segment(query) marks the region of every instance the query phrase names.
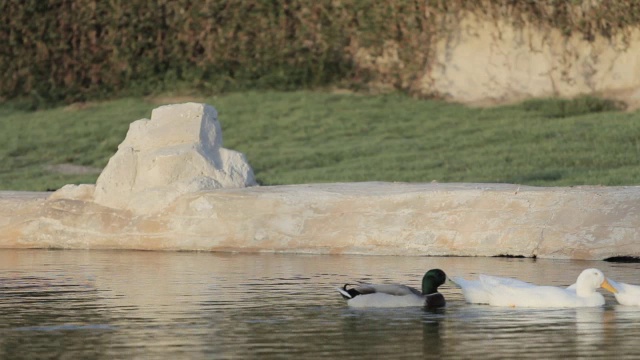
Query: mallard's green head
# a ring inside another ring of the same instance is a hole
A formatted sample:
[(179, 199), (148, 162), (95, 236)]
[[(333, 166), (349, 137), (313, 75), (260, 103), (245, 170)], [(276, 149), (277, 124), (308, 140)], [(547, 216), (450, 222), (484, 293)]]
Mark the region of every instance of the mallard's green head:
[(440, 285), (444, 284), (447, 278), (445, 272), (439, 269), (430, 269), (424, 276), (422, 282), (422, 293), (426, 295), (429, 294), (436, 293)]

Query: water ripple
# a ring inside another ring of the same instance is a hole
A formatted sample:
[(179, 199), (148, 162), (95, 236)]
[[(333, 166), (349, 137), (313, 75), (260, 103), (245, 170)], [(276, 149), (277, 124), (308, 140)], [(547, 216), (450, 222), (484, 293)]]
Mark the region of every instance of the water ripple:
[(451, 358), (608, 358), (639, 357), (635, 339), (640, 335), (640, 309), (615, 305), (614, 298), (606, 294), (607, 304), (604, 308), (570, 309), (510, 309), (466, 304), (459, 290), (449, 285), (440, 288), (448, 303), (447, 308), (428, 311), (420, 309), (349, 309), (334, 287), (353, 281), (398, 282), (418, 287), (425, 269), (439, 267), (451, 274), (468, 277), (480, 273), (519, 277), (526, 281), (568, 286), (584, 267), (599, 267), (610, 277), (634, 283), (639, 265), (518, 259), (334, 256), (259, 254), (238, 254), (84, 251), (0, 250), (0, 358), (41, 358), (56, 357), (79, 358), (300, 358)]

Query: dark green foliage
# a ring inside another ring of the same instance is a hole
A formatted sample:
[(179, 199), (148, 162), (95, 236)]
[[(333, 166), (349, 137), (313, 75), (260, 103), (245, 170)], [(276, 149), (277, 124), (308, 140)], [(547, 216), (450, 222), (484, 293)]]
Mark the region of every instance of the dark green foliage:
[(321, 5), (311, 5), (305, 1), (219, 0), (192, 1), (188, 0), (160, 1), (27, 0), (0, 2), (0, 43), (5, 44), (0, 51), (0, 98), (29, 98), (35, 108), (60, 101), (73, 102), (119, 95), (155, 93), (179, 88), (218, 91), (251, 87), (287, 89), (322, 85), (344, 76), (350, 69), (350, 62), (344, 59), (343, 51), (347, 38), (331, 24), (335, 11), (328, 1)]
[(614, 100), (598, 98), (591, 96), (581, 96), (576, 98), (570, 99), (550, 98), (552, 99), (536, 99), (525, 101), (522, 105), (525, 110), (538, 112), (543, 116), (550, 118), (561, 118), (592, 113), (624, 110), (624, 104)]
[[(373, 83), (392, 89), (423, 94), (419, 79), (428, 71), (434, 40), (447, 32), (447, 24), (454, 24), (464, 11), (493, 19), (506, 18), (517, 26), (527, 22), (563, 30), (566, 34), (579, 33), (589, 40), (598, 34), (609, 36), (627, 31), (629, 26), (640, 23), (640, 2), (616, 0), (588, 6), (581, 1), (515, 1), (509, 0), (475, 1), (462, 0), (388, 1), (362, 0), (325, 1), (289, 0), (108, 0), (2, 0), (0, 7), (0, 100), (21, 98), (26, 108), (40, 108), (63, 101), (69, 103), (110, 97), (153, 94), (171, 91), (196, 89), (204, 93), (254, 88), (288, 90), (335, 84), (361, 89)], [(371, 64), (358, 60), (361, 50), (374, 57), (383, 53), (387, 44), (394, 44), (399, 58), (398, 64)]]

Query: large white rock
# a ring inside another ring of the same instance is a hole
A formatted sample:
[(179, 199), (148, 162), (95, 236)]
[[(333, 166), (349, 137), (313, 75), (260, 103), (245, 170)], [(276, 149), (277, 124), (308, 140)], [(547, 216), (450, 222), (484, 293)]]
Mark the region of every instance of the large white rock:
[(101, 206), (89, 201), (28, 193), (0, 193), (0, 248), (44, 248), (172, 250), (391, 255), (473, 256), (516, 255), (561, 259), (602, 259), (618, 256), (640, 257), (640, 187), (556, 187), (546, 188), (501, 184), (463, 184), (346, 183), (332, 184), (248, 187), (237, 189), (220, 189), (182, 195), (162, 212), (141, 214)]
[(209, 105), (196, 103), (186, 103), (159, 107), (153, 110), (151, 118), (136, 121), (131, 124), (126, 137), (97, 180), (94, 197), (95, 203), (112, 208), (131, 210), (136, 213), (153, 213), (163, 209), (182, 194), (221, 188), (236, 188), (256, 185), (253, 172), (243, 154), (222, 147), (222, 134), (216, 110)]
[(68, 185), (54, 193), (0, 192), (0, 248), (50, 248), (284, 252), (342, 254), (491, 256), (504, 254), (559, 259), (602, 259), (619, 256), (640, 257), (640, 187), (587, 187), (543, 188), (505, 184), (445, 184), (361, 183), (247, 187), (255, 183), (252, 171), (242, 154), (222, 148), (222, 138), (215, 108), (202, 104), (184, 104), (161, 107), (153, 111), (151, 120), (134, 121), (125, 139), (99, 178), (97, 185)]

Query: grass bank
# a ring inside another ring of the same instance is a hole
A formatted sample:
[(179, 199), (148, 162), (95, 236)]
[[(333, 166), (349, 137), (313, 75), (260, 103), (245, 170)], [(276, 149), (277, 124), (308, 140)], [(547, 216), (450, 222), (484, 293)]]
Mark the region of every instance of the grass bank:
[[(640, 112), (615, 112), (610, 103), (588, 98), (574, 101), (538, 100), (512, 106), (478, 109), (435, 101), (418, 100), (399, 94), (372, 96), (301, 91), (297, 92), (244, 92), (197, 100), (212, 104), (218, 109), (223, 130), (224, 146), (245, 153), (260, 182), (264, 185), (344, 181), (471, 182), (501, 182), (548, 186), (579, 185), (583, 184), (616, 185), (640, 184)], [(159, 105), (158, 100), (127, 98), (114, 101), (30, 112), (12, 108), (9, 103), (0, 106), (0, 190), (37, 190), (54, 189), (68, 183), (94, 183), (97, 177), (97, 172), (61, 171), (61, 163), (86, 167), (71, 169), (102, 169), (124, 137), (131, 121), (150, 116), (150, 110)]]

